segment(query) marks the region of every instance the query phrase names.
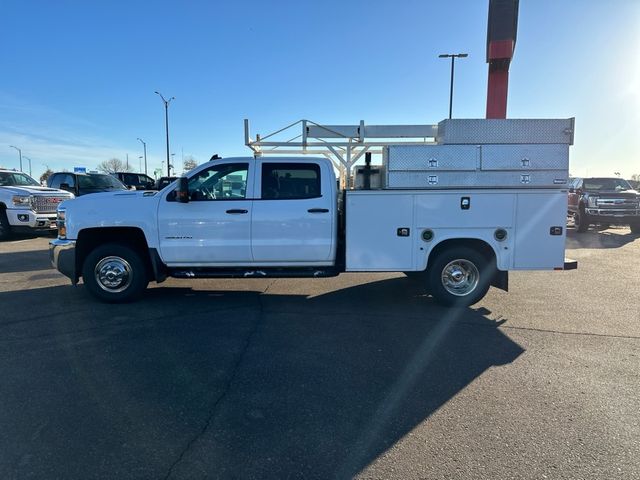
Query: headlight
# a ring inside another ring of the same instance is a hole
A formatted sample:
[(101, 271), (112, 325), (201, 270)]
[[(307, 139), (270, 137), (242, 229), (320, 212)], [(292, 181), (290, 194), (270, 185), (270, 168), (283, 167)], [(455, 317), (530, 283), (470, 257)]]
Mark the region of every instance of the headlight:
[(66, 239), (66, 209), (57, 209), (57, 218), (56, 223), (58, 231), (58, 239)]
[(597, 205), (598, 197), (590, 196), (588, 199), (588, 206), (591, 207), (597, 207)]
[(15, 195), (12, 198), (13, 205), (19, 207), (31, 207), (31, 203), (32, 197), (30, 196)]

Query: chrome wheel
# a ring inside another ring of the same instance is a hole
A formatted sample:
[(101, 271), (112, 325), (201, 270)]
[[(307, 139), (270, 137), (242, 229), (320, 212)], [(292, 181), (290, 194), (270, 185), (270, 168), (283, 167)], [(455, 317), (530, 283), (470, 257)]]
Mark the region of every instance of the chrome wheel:
[(127, 289), (132, 284), (132, 266), (124, 259), (117, 256), (109, 256), (100, 260), (97, 264), (94, 270), (94, 277), (96, 282), (102, 290), (111, 293), (118, 293)]
[(464, 259), (456, 259), (449, 262), (442, 270), (441, 279), (442, 285), (447, 292), (453, 295), (461, 297), (468, 295), (474, 291), (478, 286), (480, 275), (478, 269), (475, 264), (468, 260)]

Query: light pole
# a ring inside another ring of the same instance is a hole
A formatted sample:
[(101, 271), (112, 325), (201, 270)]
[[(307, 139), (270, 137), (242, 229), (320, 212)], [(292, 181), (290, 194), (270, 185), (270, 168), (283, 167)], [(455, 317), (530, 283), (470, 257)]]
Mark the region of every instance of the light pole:
[[(141, 163), (143, 156), (139, 156), (138, 159), (139, 157), (139, 168), (141, 171)], [(145, 174), (146, 176), (146, 171)]]
[(13, 148), (17, 150), (19, 154), (19, 159), (20, 171), (22, 171), (22, 156), (21, 149), (12, 145), (10, 145), (10, 148)]
[(145, 167), (144, 172), (146, 176), (147, 173), (147, 163), (146, 148), (146, 144), (141, 138), (137, 138), (137, 140), (141, 142), (143, 144), (144, 156), (144, 163)]
[(31, 162), (31, 158), (24, 156), (23, 157), (23, 158), (28, 160), (29, 162), (29, 176), (32, 176)]
[(170, 169), (171, 167), (174, 171), (175, 174), (175, 166), (174, 161), (175, 157), (175, 153), (171, 153), (171, 162)]
[(454, 66), (455, 58), (464, 58), (469, 55), (465, 53), (460, 53), (458, 54), (440, 54), (438, 58), (451, 58), (451, 67), (450, 90), (449, 114), (450, 120), (452, 117), (452, 105), (453, 97), (454, 75)]
[(161, 97), (165, 107), (165, 118), (166, 140), (166, 152), (167, 166), (168, 176), (170, 176), (170, 169), (171, 169), (169, 153), (169, 140), (168, 117), (168, 109), (169, 103), (176, 97), (172, 97), (167, 100), (164, 97), (160, 92), (156, 91), (154, 92)]

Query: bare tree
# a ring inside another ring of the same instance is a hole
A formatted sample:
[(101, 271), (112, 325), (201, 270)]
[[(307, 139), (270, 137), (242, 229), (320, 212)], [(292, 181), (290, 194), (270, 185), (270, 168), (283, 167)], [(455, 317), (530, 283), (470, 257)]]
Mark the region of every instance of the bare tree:
[(110, 174), (117, 172), (123, 172), (132, 171), (132, 167), (119, 159), (113, 158), (102, 162), (98, 164), (97, 169), (102, 172)]
[(197, 166), (198, 164), (196, 160), (193, 156), (186, 156), (184, 160), (183, 165), (183, 169), (185, 172), (191, 170)]
[(45, 184), (48, 179), (50, 176), (50, 175), (54, 173), (47, 165), (47, 168), (45, 172), (39, 177), (39, 180), (41, 184)]

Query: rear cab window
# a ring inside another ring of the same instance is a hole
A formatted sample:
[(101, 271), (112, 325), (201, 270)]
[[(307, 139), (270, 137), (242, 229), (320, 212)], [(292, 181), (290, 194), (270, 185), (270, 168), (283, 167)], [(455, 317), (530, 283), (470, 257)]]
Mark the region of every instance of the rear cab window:
[(261, 199), (266, 200), (286, 200), (316, 198), (321, 196), (321, 182), (320, 165), (312, 163), (262, 163), (261, 190)]

